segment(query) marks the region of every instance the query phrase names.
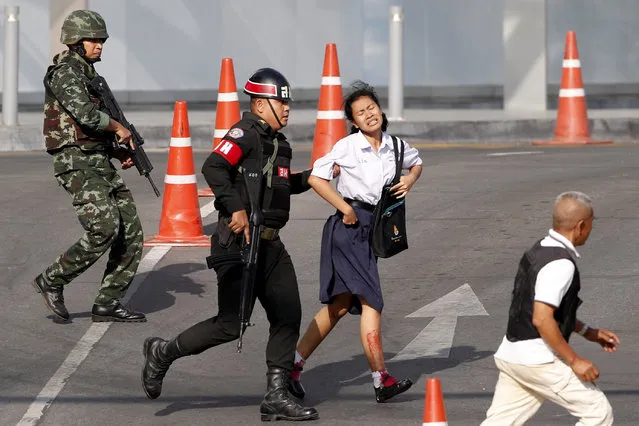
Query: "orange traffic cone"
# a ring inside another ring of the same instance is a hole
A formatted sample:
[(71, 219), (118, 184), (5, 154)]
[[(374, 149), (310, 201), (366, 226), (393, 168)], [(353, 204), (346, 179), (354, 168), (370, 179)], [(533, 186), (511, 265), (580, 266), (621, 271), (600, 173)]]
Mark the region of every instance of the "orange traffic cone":
[(566, 41), (561, 84), (559, 94), (558, 108), (554, 139), (550, 141), (534, 141), (532, 145), (578, 145), (601, 144), (611, 144), (611, 140), (594, 140), (590, 138), (586, 103), (575, 31), (569, 31), (566, 35)]
[(179, 246), (194, 246), (199, 247), (210, 246), (210, 238), (204, 235), (197, 194), (197, 187), (186, 102), (178, 100), (175, 105), (171, 140), (170, 144), (162, 210), (159, 228), (159, 235), (144, 243), (144, 246), (156, 246), (160, 245)]
[(326, 44), (324, 63), (315, 131), (310, 166), (312, 167), (315, 161), (329, 152), (335, 143), (346, 136), (346, 124), (342, 107), (342, 92), (336, 45), (334, 44)]
[[(233, 60), (230, 58), (223, 58), (222, 61), (220, 78), (216, 109), (216, 114), (213, 145), (213, 149), (216, 147), (229, 130), (233, 124), (241, 120), (240, 109), (234, 72)], [(213, 194), (210, 188), (205, 188), (198, 191), (198, 196), (205, 197), (212, 197)]]
[(439, 379), (435, 378), (427, 378), (426, 388), (425, 403), (423, 419), (423, 426), (448, 426), (441, 387)]

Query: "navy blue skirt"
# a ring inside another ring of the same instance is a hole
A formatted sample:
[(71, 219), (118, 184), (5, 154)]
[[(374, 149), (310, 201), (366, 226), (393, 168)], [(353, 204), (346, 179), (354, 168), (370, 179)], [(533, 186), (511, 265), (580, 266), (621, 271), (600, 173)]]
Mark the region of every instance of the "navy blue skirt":
[(383, 308), (383, 300), (376, 258), (373, 253), (370, 243), (370, 236), (372, 229), (373, 213), (360, 208), (354, 207), (359, 222), (354, 225), (345, 225), (342, 221), (343, 215), (339, 211), (329, 217), (323, 228), (321, 247), (320, 270), (320, 301), (325, 304), (330, 304), (337, 295), (350, 292), (353, 296), (349, 312), (360, 316), (362, 309), (358, 296), (362, 297), (367, 303), (377, 311), (381, 313)]

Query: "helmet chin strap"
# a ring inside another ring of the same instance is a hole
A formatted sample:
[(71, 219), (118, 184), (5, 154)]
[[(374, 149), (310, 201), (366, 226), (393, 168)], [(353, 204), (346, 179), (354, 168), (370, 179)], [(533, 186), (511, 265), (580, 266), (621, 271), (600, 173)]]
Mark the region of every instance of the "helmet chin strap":
[(82, 40), (79, 40), (75, 45), (75, 52), (77, 53), (82, 57), (88, 62), (91, 63), (95, 63), (101, 61), (101, 57), (93, 58), (89, 58), (85, 55), (87, 55), (86, 49), (84, 47)]
[(284, 126), (281, 122), (278, 115), (275, 111), (275, 110), (270, 101), (270, 99), (266, 98), (266, 100), (274, 116), (280, 127), (281, 128), (285, 127)]

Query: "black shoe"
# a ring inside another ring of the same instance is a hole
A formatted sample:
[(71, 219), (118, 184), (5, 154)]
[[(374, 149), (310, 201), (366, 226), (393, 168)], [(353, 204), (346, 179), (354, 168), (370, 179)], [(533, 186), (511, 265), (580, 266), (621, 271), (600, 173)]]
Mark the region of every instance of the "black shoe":
[(161, 393), (163, 379), (173, 361), (184, 355), (179, 348), (176, 339), (169, 341), (164, 340), (158, 337), (150, 337), (145, 340), (143, 348), (143, 352), (145, 359), (144, 365), (142, 371), (142, 382), (144, 391), (149, 399), (155, 399), (159, 397)]
[(64, 304), (63, 290), (62, 286), (49, 286), (44, 283), (38, 277), (33, 280), (32, 284), (36, 290), (36, 292), (41, 294), (47, 307), (58, 317), (66, 321), (69, 319), (69, 314)]
[[(305, 398), (305, 390), (300, 380), (293, 380), (292, 377), (288, 384), (287, 388), (290, 393), (297, 398), (301, 400)], [(302, 367), (294, 366), (292, 371), (302, 371), (303, 369)]]
[(291, 395), (287, 389), (290, 381), (290, 374), (287, 370), (279, 368), (269, 368), (267, 375), (267, 392), (260, 406), (261, 420), (266, 421), (286, 420), (291, 421), (314, 420), (319, 418), (319, 414), (315, 408), (307, 407), (303, 407), (296, 398)]
[[(386, 386), (383, 384), (379, 388), (375, 388), (376, 401), (380, 403), (384, 402), (391, 398), (408, 390), (412, 385), (412, 381), (409, 379), (403, 379), (405, 380), (396, 381), (394, 384)], [(387, 375), (385, 382), (393, 378)]]
[(144, 314), (130, 310), (121, 304), (118, 300), (114, 300), (110, 304), (104, 305), (100, 305), (94, 304), (92, 310), (92, 318), (93, 322), (146, 322), (146, 318)]

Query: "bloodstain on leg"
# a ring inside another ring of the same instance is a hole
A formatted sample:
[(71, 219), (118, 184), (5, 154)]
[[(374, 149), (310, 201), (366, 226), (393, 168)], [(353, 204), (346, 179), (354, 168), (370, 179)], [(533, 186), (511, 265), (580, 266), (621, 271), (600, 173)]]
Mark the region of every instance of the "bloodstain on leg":
[(369, 361), (374, 371), (380, 371), (384, 369), (384, 362), (383, 353), (380, 334), (378, 330), (373, 330), (366, 335), (370, 357)]

